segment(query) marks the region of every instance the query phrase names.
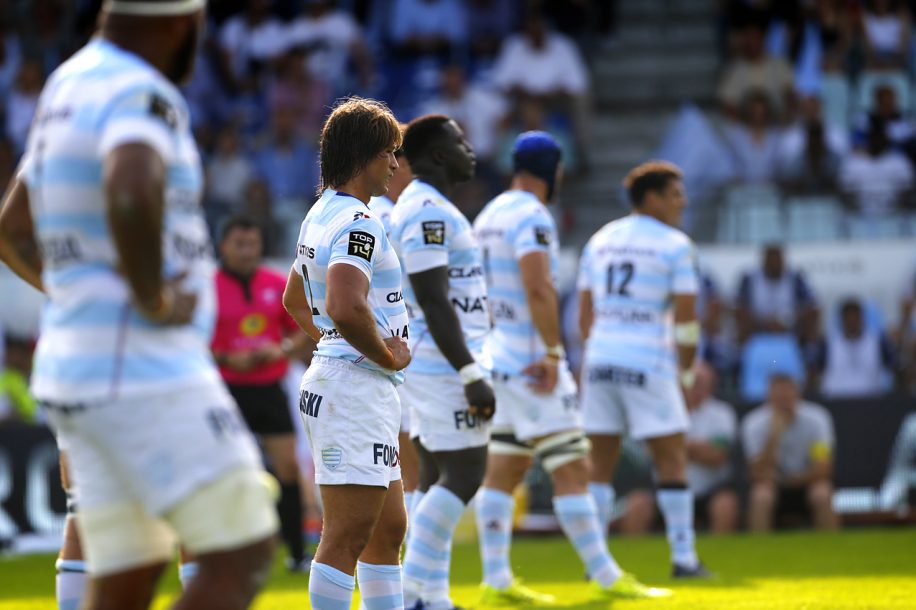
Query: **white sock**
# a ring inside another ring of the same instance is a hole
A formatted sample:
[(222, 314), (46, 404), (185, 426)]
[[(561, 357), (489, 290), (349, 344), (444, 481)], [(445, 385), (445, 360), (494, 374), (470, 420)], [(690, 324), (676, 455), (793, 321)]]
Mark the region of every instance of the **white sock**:
[(477, 495), (475, 504), (480, 553), (483, 570), (483, 582), (498, 589), (505, 589), (512, 583), (513, 577), (509, 559), (512, 533), (512, 515), (514, 508), (514, 499), (512, 495), (496, 489), (481, 488)]
[(404, 562), (404, 602), (407, 607), (412, 606), (419, 597), (430, 610), (453, 607), (449, 597), (449, 571), (451, 554), (452, 536), (465, 507), (464, 503), (455, 495), (444, 487), (436, 485), (430, 488), (416, 508), (411, 536), (408, 542)]
[(310, 570), (309, 585), (309, 591), (310, 607), (314, 610), (349, 610), (355, 585), (354, 577), (325, 564), (312, 562)]
[(85, 564), (83, 560), (76, 560), (58, 559), (55, 564), (57, 569), (56, 580), (56, 594), (58, 610), (78, 610), (84, 593), (87, 578), (85, 570)]
[(179, 572), (179, 579), (183, 589), (186, 590), (190, 582), (198, 572), (198, 562), (189, 562), (184, 564), (179, 565), (178, 574)]
[(685, 488), (662, 488), (657, 490), (656, 494), (657, 502), (666, 524), (667, 537), (671, 551), (672, 562), (690, 568), (695, 567), (699, 562), (695, 547), (695, 539), (692, 491)]
[(597, 508), (599, 521), (605, 536), (607, 536), (610, 523), (614, 513), (615, 491), (613, 487), (608, 483), (601, 483), (591, 482), (588, 487), (590, 493), (594, 499)]
[(585, 567), (590, 578), (604, 587), (612, 585), (623, 572), (612, 556), (607, 546), (606, 536), (602, 534), (594, 499), (589, 493), (555, 496), (553, 500), (555, 513), (564, 533), (573, 545)]
[(402, 586), (401, 565), (379, 565), (357, 562), (357, 577), (361, 599), (361, 606), (369, 610), (400, 610), (404, 608)]

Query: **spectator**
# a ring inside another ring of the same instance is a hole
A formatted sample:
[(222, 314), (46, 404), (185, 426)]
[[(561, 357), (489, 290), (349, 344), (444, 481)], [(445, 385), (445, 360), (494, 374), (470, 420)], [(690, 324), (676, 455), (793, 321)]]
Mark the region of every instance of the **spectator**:
[(767, 93), (762, 90), (751, 90), (742, 104), (741, 123), (730, 125), (724, 133), (733, 153), (738, 179), (748, 183), (770, 182), (776, 177), (779, 161), (780, 133), (774, 124), (771, 104)]
[(895, 348), (885, 333), (866, 324), (862, 304), (853, 297), (842, 302), (840, 306), (840, 323), (838, 329), (831, 329), (816, 345), (811, 364), (812, 387), (820, 387), (821, 394), (826, 398), (854, 398), (880, 395), (890, 390), (893, 377), (899, 370), (898, 359)]
[(761, 268), (743, 274), (740, 281), (736, 304), (736, 319), (739, 343), (743, 343), (755, 333), (793, 333), (799, 336), (803, 344), (815, 338), (818, 318), (818, 307), (813, 293), (801, 272), (786, 268), (782, 246), (775, 244), (764, 247)]
[(774, 521), (785, 517), (811, 516), (817, 529), (834, 529), (838, 524), (832, 505), (833, 486), (831, 481), (833, 461), (834, 438), (833, 423), (828, 411), (822, 406), (801, 400), (798, 386), (791, 376), (775, 374), (770, 378), (768, 402), (747, 414), (742, 423), (742, 440), (751, 480), (749, 526), (752, 531), (758, 532), (771, 530)]
[(700, 284), (696, 302), (697, 318), (701, 326), (701, 339), (698, 354), (699, 358), (711, 365), (718, 374), (725, 374), (731, 369), (733, 361), (733, 348), (725, 327), (725, 318), (728, 311), (728, 306), (723, 297), (717, 283), (710, 274), (700, 271)]
[(867, 144), (865, 150), (857, 150), (842, 164), (840, 172), (840, 184), (849, 208), (867, 218), (875, 218), (891, 214), (901, 206), (912, 189), (914, 184), (913, 170), (906, 157), (894, 150), (888, 137), (885, 120), (871, 116)]
[(336, 8), (336, 0), (303, 0), (306, 9), (287, 28), (287, 47), (297, 49), (303, 52), (309, 73), (313, 80), (322, 82), (336, 95), (347, 89), (348, 63), (352, 62), (356, 72), (359, 86), (366, 89), (371, 85), (373, 70), (372, 59), (364, 40), (362, 29), (350, 13)]
[(9, 25), (8, 21), (0, 14), (0, 99), (6, 99), (15, 82), (20, 70), (20, 65), (22, 61), (22, 54), (20, 40), (17, 34)]
[(286, 282), (285, 277), (261, 265), (262, 239), (259, 227), (249, 219), (238, 217), (229, 220), (223, 228), (219, 246), (221, 268), (216, 276), (217, 316), (211, 348), (220, 372), (248, 427), (259, 439), (272, 469), (280, 483), (281, 491), (278, 506), (282, 536), (289, 552), (287, 567), (292, 571), (306, 571), (308, 559), (304, 549), (302, 528), (303, 516), (299, 479), (300, 471), (295, 452), (295, 430), (288, 405), (287, 396), (281, 384), (289, 365), (289, 359), (315, 343), (300, 329), (286, 311), (282, 303)]
[(37, 419), (37, 404), (29, 391), (29, 379), (31, 371), (33, 344), (32, 340), (25, 340), (6, 335), (4, 339), (4, 358), (2, 370), (0, 370), (0, 424), (12, 421), (27, 423), (35, 423)]
[(296, 116), (296, 133), (309, 142), (317, 142), (322, 124), (326, 115), (328, 102), (331, 98), (331, 84), (325, 79), (314, 78), (306, 65), (304, 51), (300, 49), (293, 49), (278, 61), (277, 69), (267, 88), (267, 103), (269, 108), (286, 107), (291, 108)]
[[(317, 153), (313, 145), (297, 133), (297, 116), (294, 108), (283, 104), (272, 109), (272, 130), (268, 140), (256, 155), (256, 165), (259, 173), (266, 181), (275, 200), (282, 204), (289, 202), (301, 206), (314, 194), (317, 183)], [(300, 217), (303, 213), (304, 209), (300, 207), (296, 212)]]
[(493, 163), (503, 124), (508, 112), (508, 103), (498, 92), (467, 83), (464, 70), (459, 64), (451, 64), (442, 71), (441, 93), (421, 106), (421, 114), (441, 114), (451, 117), (461, 126), (473, 148), (477, 159), (477, 175), (486, 177), (494, 175)]
[(231, 124), (222, 129), (217, 136), (215, 148), (206, 168), (206, 172), (209, 195), (208, 199), (213, 202), (231, 212), (238, 213), (244, 202), (244, 187), (252, 178), (255, 172), (254, 164), (247, 157), (242, 149), (238, 130)]
[(849, 147), (847, 136), (843, 130), (831, 124), (825, 124), (821, 112), (822, 108), (820, 98), (814, 95), (803, 98), (800, 102), (800, 119), (785, 131), (781, 140), (778, 153), (779, 163), (779, 179), (790, 190), (801, 193), (817, 193), (832, 192), (837, 184), (841, 162)]
[(511, 176), (513, 166), (512, 149), (515, 141), (519, 134), (528, 131), (549, 131), (561, 148), (563, 163), (563, 170), (566, 175), (573, 174), (580, 169), (580, 159), (572, 137), (568, 130), (547, 125), (544, 107), (532, 99), (523, 99), (517, 106), (514, 116), (507, 129), (503, 132), (495, 161), (497, 169), (502, 176)]
[(874, 88), (874, 103), (870, 112), (861, 114), (855, 121), (854, 130), (854, 140), (857, 148), (866, 148), (873, 128), (883, 124), (887, 137), (894, 148), (899, 151), (909, 155), (912, 163), (913, 158), (914, 138), (916, 134), (916, 126), (911, 119), (900, 112), (895, 87), (885, 84)]
[(698, 518), (706, 520), (711, 531), (718, 534), (735, 531), (738, 519), (738, 498), (733, 488), (732, 451), (737, 439), (737, 420), (732, 406), (715, 398), (716, 374), (708, 364), (701, 362), (695, 366), (696, 375), (694, 384), (686, 393), (686, 402), (690, 415), (690, 427), (687, 433), (687, 455), (689, 462), (687, 468), (688, 485), (694, 494), (695, 509), (694, 513)]
[(584, 160), (588, 138), (589, 90), (589, 73), (575, 44), (566, 36), (548, 29), (545, 19), (538, 11), (532, 10), (526, 16), (522, 33), (514, 35), (505, 41), (493, 71), (493, 82), (512, 98), (517, 105), (531, 100), (541, 106), (544, 112), (557, 112), (566, 120), (572, 119), (579, 157)]
[(28, 59), (21, 64), (15, 83), (6, 101), (7, 106), (6, 117), (6, 132), (18, 157), (24, 149), (29, 128), (36, 110), (44, 79), (40, 63)]
[(256, 88), (257, 78), (270, 63), (286, 51), (287, 37), (281, 23), (270, 14), (270, 0), (248, 0), (245, 12), (230, 18), (222, 25), (219, 36), (220, 47), (222, 48), (225, 71), (230, 78), (236, 91)]
[(491, 67), (501, 47), (503, 41), (514, 31), (516, 26), (517, 4), (516, 0), (469, 0), (466, 7), (468, 24), (467, 31), (474, 33), (470, 38), (470, 53), (476, 69), (485, 69)]
[(752, 91), (761, 89), (766, 92), (777, 117), (788, 116), (793, 106), (793, 97), (794, 77), (792, 67), (784, 58), (771, 56), (766, 53), (764, 47), (764, 28), (756, 21), (743, 26), (740, 37), (740, 56), (731, 60), (726, 66), (723, 78), (719, 86), (718, 97), (726, 113), (734, 118), (739, 116), (740, 105)]
[(391, 41), (397, 51), (408, 57), (422, 57), (455, 58), (467, 41), (466, 18), (463, 4), (457, 0), (394, 0), (391, 7), (390, 33)]
[(816, 7), (817, 15), (817, 25), (821, 50), (821, 70), (825, 73), (840, 73), (845, 70), (853, 39), (853, 29), (851, 12), (849, 8), (849, 3), (845, 0), (819, 0)]
[(910, 49), (911, 29), (909, 13), (904, 3), (897, 0), (866, 0), (861, 25), (868, 68), (874, 70), (901, 70), (905, 69)]

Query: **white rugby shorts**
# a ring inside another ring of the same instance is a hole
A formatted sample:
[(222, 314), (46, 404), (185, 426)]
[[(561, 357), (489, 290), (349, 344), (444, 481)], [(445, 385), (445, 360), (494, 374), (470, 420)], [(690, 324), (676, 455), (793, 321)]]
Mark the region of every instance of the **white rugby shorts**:
[[(79, 497), (79, 523), (90, 572), (99, 576), (170, 559), (176, 537), (195, 553), (232, 549), (268, 537), (276, 530), (277, 522), (272, 498), (264, 485), (259, 451), (231, 396), (220, 381), (203, 381), (197, 386), (160, 394), (79, 404), (46, 403), (49, 420), (57, 435), (60, 448), (67, 453), (70, 480)], [(233, 505), (226, 503), (225, 493), (246, 493), (246, 501)], [(204, 533), (194, 524), (204, 520), (217, 525)], [(218, 526), (226, 523), (241, 524), (231, 528)]]
[(582, 375), (582, 394), (581, 399), (586, 432), (590, 434), (607, 435), (626, 435), (638, 440), (661, 437), (686, 432), (689, 426), (689, 417), (682, 392), (676, 380), (667, 376), (632, 370), (620, 366), (585, 363)]
[(300, 389), (300, 413), (313, 453), (316, 483), (320, 485), (342, 485), (349, 484), (388, 487), (389, 483), (401, 479), (399, 455), (398, 434), (401, 418), (401, 404), (394, 384), (386, 376), (359, 367), (343, 359), (315, 356), (303, 377)]
[(497, 401), (497, 409), (492, 422), (493, 433), (512, 433), (520, 442), (544, 437), (563, 431), (583, 429), (582, 419), (576, 394), (577, 390), (574, 378), (569, 370), (567, 363), (564, 361), (559, 364), (558, 383), (551, 394), (542, 394), (535, 392), (529, 385), (530, 379), (523, 375), (512, 376), (494, 375), (494, 390)]
[(478, 416), (471, 414), (464, 392), (464, 386), (458, 374), (431, 375), (408, 372), (404, 384), (398, 388), (403, 407), (410, 410), (411, 438), (418, 438), (423, 447), (432, 452), (465, 450), (469, 448), (486, 446), (489, 441), (491, 424)]

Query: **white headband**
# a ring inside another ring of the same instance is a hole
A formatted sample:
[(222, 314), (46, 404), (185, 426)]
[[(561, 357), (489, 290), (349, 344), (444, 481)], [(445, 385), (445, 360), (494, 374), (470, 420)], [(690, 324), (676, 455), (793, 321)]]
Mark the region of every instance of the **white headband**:
[(169, 16), (190, 14), (204, 8), (207, 0), (178, 0), (159, 2), (146, 1), (142, 2), (127, 2), (120, 0), (106, 0), (104, 10), (111, 14), (143, 16)]

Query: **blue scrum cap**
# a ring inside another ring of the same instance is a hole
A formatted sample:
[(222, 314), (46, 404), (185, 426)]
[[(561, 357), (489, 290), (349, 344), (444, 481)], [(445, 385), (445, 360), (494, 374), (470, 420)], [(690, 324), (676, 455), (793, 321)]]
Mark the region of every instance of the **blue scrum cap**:
[(558, 143), (549, 133), (542, 131), (529, 131), (521, 134), (516, 138), (513, 148), (513, 163), (515, 172), (526, 171), (548, 183), (549, 192), (553, 192), (557, 166), (561, 159), (562, 154)]

